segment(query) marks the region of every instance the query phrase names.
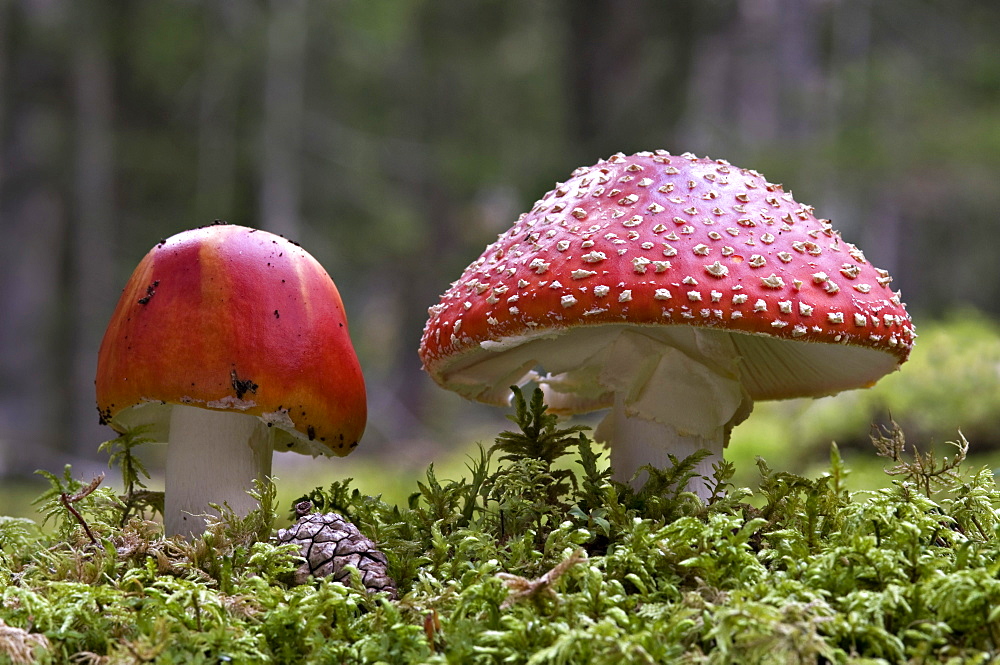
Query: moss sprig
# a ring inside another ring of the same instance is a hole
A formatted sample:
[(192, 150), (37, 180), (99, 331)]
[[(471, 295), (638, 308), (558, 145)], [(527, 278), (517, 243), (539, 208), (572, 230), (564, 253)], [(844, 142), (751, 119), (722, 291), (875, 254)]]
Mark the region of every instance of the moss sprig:
[(908, 454), (905, 435), (900, 426), (893, 419), (887, 427), (872, 426), (870, 439), (878, 455), (897, 463), (885, 472), (891, 476), (902, 476), (905, 481), (916, 483), (926, 496), (930, 497), (936, 489), (946, 487), (960, 478), (958, 470), (966, 458), (970, 444), (960, 432), (958, 440), (947, 443), (955, 449), (955, 455), (949, 459), (946, 455), (939, 461), (932, 450), (923, 451), (914, 445)]
[(117, 467), (120, 471), (124, 488), (122, 499), (125, 506), (119, 525), (123, 527), (131, 515), (136, 514), (143, 516), (155, 517), (156, 514), (163, 515), (164, 499), (163, 493), (150, 490), (147, 488), (143, 479), (149, 479), (150, 475), (144, 463), (133, 451), (136, 447), (153, 441), (146, 435), (150, 426), (142, 426), (124, 431), (119, 437), (100, 443), (98, 450), (109, 454), (108, 467)]

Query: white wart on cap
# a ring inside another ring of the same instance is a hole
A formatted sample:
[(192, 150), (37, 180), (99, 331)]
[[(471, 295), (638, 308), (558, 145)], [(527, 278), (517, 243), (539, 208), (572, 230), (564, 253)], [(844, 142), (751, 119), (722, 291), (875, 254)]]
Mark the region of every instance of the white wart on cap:
[[(571, 413), (614, 407), (595, 434), (610, 443), (616, 476), (626, 480), (644, 463), (667, 466), (667, 452), (682, 457), (704, 447), (719, 457), (733, 427), (748, 415), (755, 400), (827, 395), (872, 384), (907, 360), (916, 334), (888, 273), (871, 265), (855, 245), (843, 241), (829, 222), (758, 173), (715, 160), (658, 151), (615, 156), (580, 170), (542, 198), (472, 264), (430, 310), (419, 351), (425, 368), (437, 383), (468, 398), (497, 405), (506, 403), (509, 385), (539, 380), (553, 409)], [(691, 488), (706, 495), (704, 483)], [(709, 473), (710, 457), (699, 471)]]

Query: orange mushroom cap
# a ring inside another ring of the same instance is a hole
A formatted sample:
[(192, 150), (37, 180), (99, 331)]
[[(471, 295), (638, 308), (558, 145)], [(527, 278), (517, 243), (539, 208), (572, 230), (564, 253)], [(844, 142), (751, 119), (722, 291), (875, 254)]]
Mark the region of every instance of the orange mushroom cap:
[(119, 431), (139, 425), (151, 425), (151, 437), (166, 442), (170, 407), (176, 404), (255, 415), (278, 430), (274, 449), (342, 456), (353, 451), (364, 431), (367, 413), (364, 379), (349, 337), (343, 304), (337, 288), (323, 267), (301, 247), (281, 236), (236, 225), (218, 224), (186, 231), (160, 242), (141, 260), (124, 289), (100, 347), (96, 383), (97, 403), (101, 421)]

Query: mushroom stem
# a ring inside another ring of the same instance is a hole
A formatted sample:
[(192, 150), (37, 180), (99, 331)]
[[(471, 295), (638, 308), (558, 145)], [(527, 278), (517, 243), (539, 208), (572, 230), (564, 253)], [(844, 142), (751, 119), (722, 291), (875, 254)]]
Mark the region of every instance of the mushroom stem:
[(595, 437), (608, 443), (616, 479), (631, 483), (638, 488), (645, 482), (647, 474), (642, 473), (632, 480), (642, 465), (650, 464), (661, 469), (672, 466), (668, 455), (673, 454), (679, 461), (704, 448), (711, 453), (694, 467), (695, 475), (685, 487), (703, 499), (711, 498), (714, 488), (708, 478), (713, 474), (713, 467), (722, 457), (733, 427), (744, 420), (752, 409), (752, 400), (739, 381), (736, 369), (739, 357), (728, 337), (712, 331), (691, 328), (687, 334), (657, 339), (625, 333), (616, 341), (601, 374), (601, 382), (614, 393), (611, 411), (595, 432)]
[(614, 479), (621, 482), (630, 483), (638, 490), (648, 479), (648, 473), (639, 469), (646, 464), (658, 468), (668, 468), (672, 466), (669, 455), (680, 461), (700, 450), (707, 449), (710, 453), (692, 469), (697, 475), (690, 479), (685, 489), (695, 493), (704, 501), (712, 496), (714, 488), (710, 478), (714, 472), (713, 467), (723, 459), (723, 452), (731, 427), (725, 426), (715, 429), (714, 436), (684, 435), (674, 427), (635, 415), (630, 415), (625, 405), (625, 400), (621, 393), (616, 393), (613, 409), (600, 424), (594, 435), (599, 439), (611, 442), (611, 465)]
[(238, 515), (244, 516), (257, 507), (257, 502), (247, 494), (256, 479), (263, 479), (270, 474), (273, 443), (272, 431), (255, 416), (229, 411), (220, 411), (174, 404), (170, 418), (169, 444), (167, 450), (164, 518), (165, 534), (190, 536), (203, 532), (205, 524), (201, 516), (209, 512), (209, 503), (226, 504)]

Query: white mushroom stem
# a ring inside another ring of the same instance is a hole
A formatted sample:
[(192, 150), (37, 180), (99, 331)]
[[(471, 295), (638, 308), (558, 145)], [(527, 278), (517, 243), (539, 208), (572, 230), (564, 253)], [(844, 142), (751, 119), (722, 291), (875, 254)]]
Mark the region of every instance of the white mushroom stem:
[(209, 504), (228, 505), (237, 515), (244, 516), (257, 507), (257, 502), (246, 493), (253, 488), (253, 481), (270, 475), (273, 440), (272, 430), (257, 417), (237, 412), (211, 410), (190, 406), (174, 405), (171, 413), (166, 465), (164, 523), (166, 536), (179, 535), (189, 536), (199, 534), (206, 528), (203, 516), (211, 511)]
[(715, 489), (712, 477), (715, 465), (722, 461), (723, 453), (731, 428), (721, 427), (716, 429), (711, 436), (680, 433), (675, 427), (634, 415), (630, 416), (623, 397), (620, 393), (616, 395), (614, 408), (600, 424), (595, 433), (597, 439), (609, 442), (611, 449), (611, 464), (614, 480), (631, 484), (638, 489), (648, 480), (648, 473), (639, 469), (647, 464), (665, 470), (673, 466), (671, 455), (679, 462), (700, 450), (707, 449), (710, 453), (693, 468), (694, 475), (685, 489), (695, 492), (703, 501), (711, 497)]
[[(540, 379), (550, 403), (559, 411), (584, 403), (583, 391), (596, 385), (600, 394), (614, 394), (612, 409), (595, 431), (595, 439), (608, 443), (615, 478), (641, 487), (646, 478), (645, 472), (632, 480), (638, 470), (647, 463), (659, 468), (671, 467), (670, 454), (680, 461), (702, 448), (711, 452), (694, 470), (698, 474), (686, 487), (706, 500), (715, 488), (705, 479), (713, 474), (713, 467), (721, 458), (733, 427), (746, 418), (752, 409), (752, 400), (738, 377), (739, 356), (728, 333), (709, 329), (675, 327), (661, 330), (643, 329), (604, 329), (602, 338), (591, 335), (582, 346), (588, 349), (586, 359), (565, 355), (556, 366), (557, 371)], [(602, 343), (598, 350), (593, 350), (597, 340)]]

